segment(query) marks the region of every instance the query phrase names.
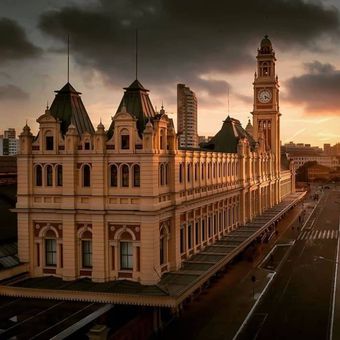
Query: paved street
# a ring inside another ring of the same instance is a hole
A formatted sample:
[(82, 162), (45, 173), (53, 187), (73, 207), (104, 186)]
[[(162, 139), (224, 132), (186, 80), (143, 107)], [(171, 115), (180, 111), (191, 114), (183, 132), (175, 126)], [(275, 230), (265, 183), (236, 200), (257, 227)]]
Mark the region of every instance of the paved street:
[[(186, 307), (180, 318), (170, 324), (159, 337), (162, 339), (172, 339), (178, 337), (190, 339), (232, 339), (246, 317), (254, 303), (254, 296), (256, 300), (260, 294), (268, 283), (272, 274), (268, 271), (258, 266), (260, 264), (274, 245), (277, 240), (286, 244), (285, 236), (287, 230), (295, 235), (297, 227), (297, 218), (302, 208), (299, 206), (289, 212), (287, 216), (281, 220), (277, 228), (279, 239), (275, 238), (268, 244), (263, 244), (255, 250), (251, 250), (256, 253), (254, 261), (249, 261), (246, 256), (229, 266), (226, 274), (211, 282), (210, 287), (191, 303)], [(254, 274), (256, 277), (256, 282), (252, 283), (251, 278)], [(295, 224), (295, 229), (293, 233), (290, 227)], [(291, 247), (283, 247), (286, 249)]]
[[(269, 288), (252, 314), (248, 322), (238, 337), (237, 340), (254, 339), (260, 340), (285, 339), (331, 339), (333, 319), (333, 296), (339, 231), (340, 191), (329, 189), (325, 193), (306, 226), (297, 236), (295, 244), (291, 247), (288, 258), (283, 264)], [(340, 339), (338, 330), (334, 329), (333, 339)], [(339, 296), (336, 303), (340, 303)]]

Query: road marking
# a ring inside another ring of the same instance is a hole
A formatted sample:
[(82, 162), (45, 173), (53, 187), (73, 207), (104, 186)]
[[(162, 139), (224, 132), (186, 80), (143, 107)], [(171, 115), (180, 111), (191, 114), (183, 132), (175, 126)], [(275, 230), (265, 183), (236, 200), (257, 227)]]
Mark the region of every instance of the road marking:
[[(337, 247), (337, 252), (335, 260), (336, 267), (335, 268), (334, 278), (332, 304), (332, 311), (330, 327), (330, 340), (334, 339), (333, 338), (333, 337), (334, 318), (336, 299), (336, 294), (337, 282), (338, 270), (339, 256), (339, 252), (340, 238), (338, 238)], [(338, 232), (340, 229), (340, 219), (339, 217), (339, 221)]]
[(270, 278), (263, 290), (260, 294), (258, 298), (255, 302), (252, 308), (245, 319), (242, 324), (233, 338), (233, 340), (236, 340), (239, 335), (249, 320), (250, 318), (257, 306), (262, 297), (268, 288), (269, 286), (276, 274), (276, 272), (272, 272), (274, 273), (270, 273)]
[(311, 231), (305, 231), (299, 234), (297, 238), (297, 240), (310, 240), (325, 239), (338, 239), (339, 235), (340, 234), (338, 230), (313, 230)]

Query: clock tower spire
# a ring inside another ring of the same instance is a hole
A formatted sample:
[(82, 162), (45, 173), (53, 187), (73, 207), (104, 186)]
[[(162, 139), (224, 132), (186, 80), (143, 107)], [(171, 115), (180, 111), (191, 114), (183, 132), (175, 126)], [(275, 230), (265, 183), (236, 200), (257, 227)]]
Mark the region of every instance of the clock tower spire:
[[(254, 89), (253, 125), (255, 140), (258, 140), (259, 136), (263, 137), (266, 151), (271, 153), (275, 160), (275, 176), (278, 180), (280, 176), (280, 161), (281, 157), (280, 150), (280, 122), (279, 101), (279, 86), (278, 79), (275, 68), (276, 59), (272, 44), (267, 35), (262, 39), (257, 56), (257, 71), (256, 71), (253, 85)], [(276, 191), (276, 198), (279, 194), (279, 184)]]

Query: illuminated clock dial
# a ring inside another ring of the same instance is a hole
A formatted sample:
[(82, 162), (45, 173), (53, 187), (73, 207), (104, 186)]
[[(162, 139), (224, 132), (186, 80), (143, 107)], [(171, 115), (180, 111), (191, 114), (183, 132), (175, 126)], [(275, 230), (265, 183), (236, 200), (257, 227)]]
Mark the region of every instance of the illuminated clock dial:
[(270, 102), (270, 101), (272, 98), (272, 94), (270, 90), (265, 89), (258, 91), (258, 100), (262, 103), (266, 103)]

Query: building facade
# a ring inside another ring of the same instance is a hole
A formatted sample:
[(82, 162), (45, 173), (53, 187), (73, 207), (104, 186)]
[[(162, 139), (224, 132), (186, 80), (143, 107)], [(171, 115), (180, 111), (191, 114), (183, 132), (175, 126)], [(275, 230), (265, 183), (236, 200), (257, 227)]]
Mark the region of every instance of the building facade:
[(308, 162), (317, 162), (319, 165), (327, 167), (334, 170), (335, 169), (340, 166), (339, 161), (339, 160), (336, 156), (332, 156), (316, 154), (294, 153), (290, 153), (289, 155), (288, 153), (288, 158), (294, 162), (296, 170)]
[(100, 122), (95, 131), (79, 94), (68, 82), (57, 94), (51, 106), (38, 118), (39, 132), (35, 138), (26, 124), (20, 136), (20, 154), (18, 158), (18, 189), (17, 200), (19, 257), (21, 262), (29, 264), (29, 274), (34, 277), (52, 274), (68, 281), (87, 276), (97, 283), (121, 279), (137, 281), (147, 285), (157, 283), (165, 272), (178, 270), (184, 261), (236, 228), (278, 203), (295, 188), (293, 165), (283, 166), (280, 153), (280, 124), (278, 79), (275, 73), (275, 54), (267, 36), (261, 43), (257, 57), (257, 71), (254, 82), (253, 136), (244, 130), (239, 121), (230, 117), (226, 118), (220, 131), (200, 149), (180, 149), (172, 120), (163, 112), (155, 113), (147, 91), (137, 79), (126, 89), (108, 131)]
[(197, 129), (198, 120), (197, 117), (197, 99), (195, 94), (189, 87), (182, 84), (177, 84), (177, 131), (179, 138), (179, 148), (198, 148), (199, 143)]

